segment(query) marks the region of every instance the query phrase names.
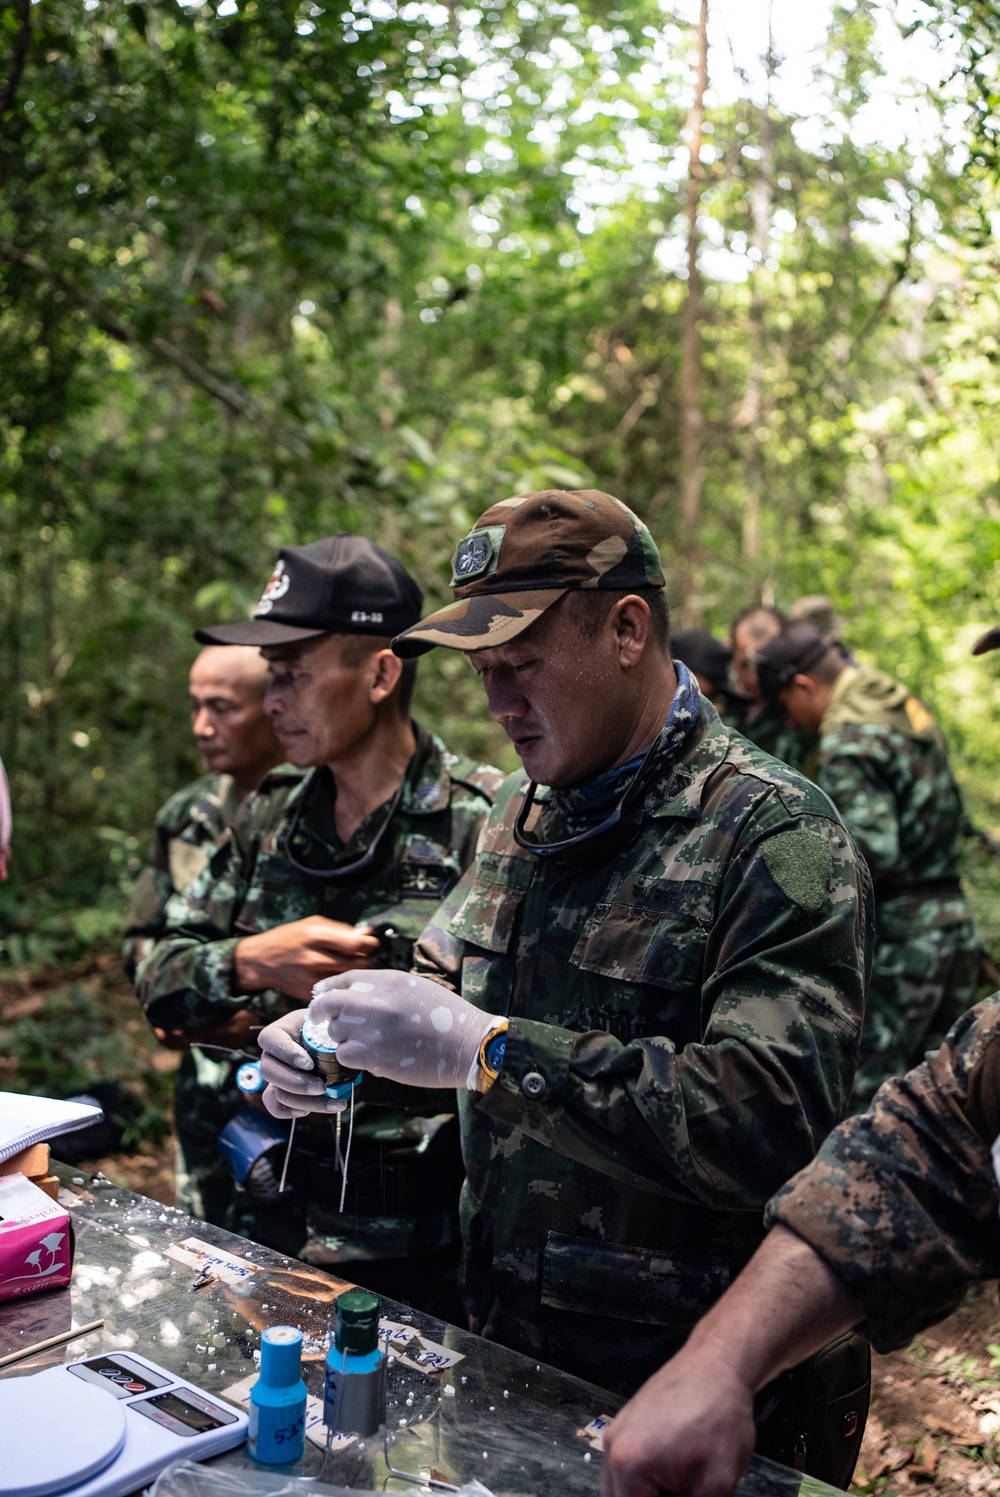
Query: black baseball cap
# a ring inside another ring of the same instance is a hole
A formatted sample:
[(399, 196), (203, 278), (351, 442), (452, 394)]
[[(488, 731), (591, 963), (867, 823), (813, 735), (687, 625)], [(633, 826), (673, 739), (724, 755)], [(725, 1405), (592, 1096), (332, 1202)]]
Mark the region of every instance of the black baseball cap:
[(305, 545), (284, 547), (251, 619), (197, 629), (194, 637), (204, 644), (272, 646), (308, 639), (331, 633), (394, 636), (419, 621), (423, 600), (422, 590), (398, 560), (374, 542), (362, 537), (340, 534)]
[(1000, 624), (986, 631), (975, 643), (971, 653), (976, 656), (1000, 648)]
[(679, 631), (671, 636), (671, 653), (674, 659), (680, 661), (696, 674), (703, 676), (721, 690), (728, 686), (728, 672), (732, 657), (732, 650), (714, 637), (709, 631), (700, 629), (689, 629)]
[(799, 674), (805, 674), (833, 647), (829, 636), (822, 634), (810, 624), (803, 622), (785, 624), (780, 632), (752, 653), (751, 658), (762, 693), (767, 698), (774, 698)]

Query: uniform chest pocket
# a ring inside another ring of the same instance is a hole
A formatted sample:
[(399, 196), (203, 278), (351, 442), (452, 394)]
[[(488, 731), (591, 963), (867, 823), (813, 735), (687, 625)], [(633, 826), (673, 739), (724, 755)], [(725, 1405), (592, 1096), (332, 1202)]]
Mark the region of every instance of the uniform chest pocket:
[(708, 937), (714, 914), (714, 890), (696, 882), (666, 881), (638, 877), (623, 880), (605, 901), (599, 902), (586, 920), (570, 959), (574, 967), (628, 984), (647, 985), (680, 993), (701, 987)]
[(424, 899), (436, 903), (441, 901), (460, 875), (461, 870), (455, 857), (440, 845), (424, 837), (413, 837), (408, 840), (401, 853), (396, 868), (400, 896), (404, 899)]
[(469, 892), (450, 922), (453, 934), (474, 946), (496, 953), (506, 953), (517, 925), (518, 915), (535, 866), (533, 860), (485, 851), (477, 856), (475, 878)]
[(256, 860), (247, 894), (234, 923), (236, 931), (258, 932), (323, 912), (325, 892), (324, 882), (319, 879), (307, 879), (297, 873), (280, 851), (269, 852), (262, 849)]

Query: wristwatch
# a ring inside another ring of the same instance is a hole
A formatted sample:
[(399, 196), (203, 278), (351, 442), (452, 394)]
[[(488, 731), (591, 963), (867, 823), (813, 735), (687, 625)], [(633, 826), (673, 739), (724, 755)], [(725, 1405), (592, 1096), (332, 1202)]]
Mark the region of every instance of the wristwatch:
[(478, 1060), (480, 1085), (478, 1090), (485, 1092), (497, 1079), (503, 1064), (508, 1027), (508, 1023), (505, 1019), (501, 1024), (489, 1031), (485, 1036), (480, 1047)]

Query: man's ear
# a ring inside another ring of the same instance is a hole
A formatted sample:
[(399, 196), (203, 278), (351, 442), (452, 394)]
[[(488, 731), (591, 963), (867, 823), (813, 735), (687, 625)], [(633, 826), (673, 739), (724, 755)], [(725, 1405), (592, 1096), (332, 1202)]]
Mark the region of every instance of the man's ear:
[(615, 604), (610, 615), (610, 620), (615, 632), (619, 664), (626, 669), (637, 666), (650, 647), (652, 631), (651, 611), (647, 602), (637, 595), (628, 595)]
[(387, 648), (375, 652), (369, 659), (369, 697), (372, 704), (379, 705), (390, 696), (400, 678), (404, 663), (401, 658), (395, 655), (391, 649)]

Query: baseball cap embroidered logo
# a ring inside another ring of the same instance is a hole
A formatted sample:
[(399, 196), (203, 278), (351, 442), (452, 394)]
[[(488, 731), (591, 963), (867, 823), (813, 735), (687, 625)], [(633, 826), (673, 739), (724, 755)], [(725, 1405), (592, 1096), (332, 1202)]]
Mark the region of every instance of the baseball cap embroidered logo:
[[(499, 551), (499, 544), (494, 542), (494, 531), (476, 530), (459, 543), (454, 556), (452, 566), (452, 580), (453, 586), (481, 575), (489, 570), (495, 551)], [(502, 538), (503, 527), (495, 527), (501, 531)]]
[(279, 560), (257, 606), (254, 611), (254, 617), (260, 617), (270, 613), (275, 603), (287, 594), (291, 579), (286, 571), (284, 561)]
[(452, 584), (457, 601), (401, 633), (392, 641), (395, 652), (404, 658), (418, 655), (438, 645), (468, 652), (499, 645), (515, 638), (571, 589), (600, 589), (622, 591), (662, 588), (665, 584), (660, 558), (653, 538), (644, 523), (619, 500), (598, 490), (549, 490), (503, 499), (488, 509), (459, 543), (452, 562)]

